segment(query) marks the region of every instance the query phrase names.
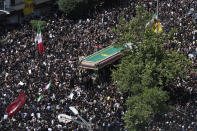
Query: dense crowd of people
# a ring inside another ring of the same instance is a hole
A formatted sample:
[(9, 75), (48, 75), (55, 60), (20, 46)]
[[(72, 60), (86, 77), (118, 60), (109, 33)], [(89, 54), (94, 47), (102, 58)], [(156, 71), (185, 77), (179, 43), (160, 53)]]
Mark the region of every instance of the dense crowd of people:
[[(131, 20), (135, 15), (135, 8), (137, 4), (142, 4), (146, 9), (152, 13), (156, 11), (156, 3), (150, 0), (142, 1), (135, 1), (131, 0), (127, 7), (121, 8), (113, 8), (101, 10), (95, 10), (92, 17), (76, 21), (68, 19), (66, 16), (58, 11), (50, 13), (46, 16), (42, 16), (42, 20), (46, 20), (46, 27), (41, 31), (44, 45), (44, 53), (38, 53), (37, 49), (38, 47), (34, 40), (37, 31), (32, 29), (30, 23), (24, 23), (17, 26), (0, 27), (0, 36), (7, 37), (7, 41), (0, 48), (0, 65), (0, 85), (1, 83), (0, 94), (1, 103), (0, 110), (0, 129), (5, 130), (72, 130), (86, 130), (85, 127), (71, 121), (66, 123), (59, 122), (57, 116), (60, 114), (74, 115), (68, 108), (73, 105), (78, 110), (80, 115), (86, 120), (91, 123), (93, 130), (97, 131), (106, 130), (112, 131), (121, 130), (125, 130), (123, 118), (126, 110), (125, 105), (125, 96), (118, 91), (111, 81), (101, 79), (100, 82), (93, 81), (90, 71), (79, 68), (80, 58), (85, 57), (95, 52), (98, 48), (101, 49), (109, 45), (117, 39), (117, 35), (111, 31), (117, 24), (118, 19), (122, 13), (125, 13), (125, 20)], [(166, 43), (165, 48), (172, 48), (176, 49), (181, 53), (188, 56), (192, 61), (194, 68), (196, 63), (196, 53), (197, 49), (196, 32), (196, 23), (192, 14), (193, 12), (188, 13), (192, 7), (195, 9), (197, 5), (197, 1), (193, 0), (187, 1), (178, 1), (167, 0), (160, 1), (159, 16), (164, 30), (169, 31), (174, 27), (178, 28), (177, 37), (173, 39), (171, 44)], [(189, 81), (180, 80), (172, 92), (180, 88), (190, 92), (182, 96), (189, 97), (190, 101), (185, 106), (178, 101), (176, 111), (165, 114), (151, 121), (147, 130), (180, 130), (184, 131), (189, 130), (195, 131), (197, 128), (197, 122), (196, 118), (197, 114), (196, 107), (197, 98), (195, 94), (196, 78), (195, 72), (189, 70), (188, 75)], [(26, 103), (12, 119), (7, 119), (5, 109), (23, 90), (27, 97)], [(38, 103), (35, 99), (41, 94), (45, 94), (45, 98)], [(51, 81), (52, 85), (48, 90), (44, 91), (43, 88)], [(99, 76), (105, 78), (105, 72)]]
[[(173, 28), (179, 29), (177, 33), (176, 32), (176, 37), (173, 38), (170, 44), (166, 42), (165, 48), (168, 49), (172, 48), (187, 56), (191, 59), (193, 68), (196, 68), (196, 59), (197, 39), (196, 41), (197, 35), (197, 19), (196, 15), (197, 15), (196, 9), (197, 5), (197, 1), (193, 0), (183, 1), (175, 1), (167, 0), (165, 1), (160, 1), (159, 5), (159, 18), (162, 23), (163, 29), (167, 32), (171, 31), (169, 30)], [(197, 131), (197, 118), (196, 120), (197, 113), (196, 109), (197, 91), (196, 87), (197, 83), (197, 76), (195, 70), (188, 70), (187, 76), (188, 80), (177, 79), (177, 85), (170, 89), (173, 96), (171, 98), (175, 100), (176, 106), (175, 104), (176, 111), (165, 114), (161, 116), (158, 116), (156, 120), (151, 121), (150, 125), (149, 130), (155, 130), (189, 131)], [(149, 2), (144, 5), (151, 10), (156, 8), (152, 8), (152, 5), (157, 6), (151, 3), (153, 2)]]
[[(1, 100), (2, 104), (1, 109), (1, 121), (0, 128), (4, 130), (8, 129), (16, 130), (14, 129), (20, 130), (24, 129), (29, 130), (39, 130), (43, 129), (54, 130), (85, 130), (85, 127), (73, 122), (63, 123), (59, 122), (57, 118), (59, 114), (74, 115), (68, 107), (73, 106), (79, 111), (81, 116), (87, 121), (92, 123), (93, 130), (118, 130), (123, 129), (124, 123), (122, 117), (125, 112), (123, 94), (119, 93), (112, 83), (102, 79), (102, 82), (97, 84), (93, 83), (91, 74), (89, 71), (81, 69), (79, 66), (79, 61), (81, 57), (85, 57), (95, 52), (97, 48), (94, 47), (104, 48), (109, 45), (115, 39), (115, 35), (111, 30), (115, 25), (122, 9), (120, 8), (119, 10), (115, 9), (105, 10), (102, 12), (95, 12), (94, 14), (96, 17), (84, 19), (77, 21), (70, 20), (58, 11), (47, 16), (43, 16), (42, 19), (46, 21), (46, 25), (45, 29), (41, 30), (44, 47), (44, 53), (38, 53), (38, 46), (35, 42), (36, 30), (32, 30), (32, 26), (27, 23), (22, 24), (17, 27), (1, 27), (2, 29), (1, 36), (8, 36), (7, 40), (1, 48), (1, 72)], [(22, 91), (25, 91), (27, 99), (26, 103), (12, 119), (7, 119), (5, 109)], [(41, 94), (45, 94), (45, 98), (38, 103), (35, 99)], [(44, 86), (50, 82), (52, 83), (50, 88), (46, 91), (43, 90)], [(103, 73), (102, 77), (106, 77)]]

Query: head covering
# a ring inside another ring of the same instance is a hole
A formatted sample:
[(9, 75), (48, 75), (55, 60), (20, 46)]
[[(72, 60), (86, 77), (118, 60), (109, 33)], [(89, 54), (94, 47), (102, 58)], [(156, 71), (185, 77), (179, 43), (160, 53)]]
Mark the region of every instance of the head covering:
[(108, 95), (107, 100), (110, 100), (110, 96), (109, 97)]

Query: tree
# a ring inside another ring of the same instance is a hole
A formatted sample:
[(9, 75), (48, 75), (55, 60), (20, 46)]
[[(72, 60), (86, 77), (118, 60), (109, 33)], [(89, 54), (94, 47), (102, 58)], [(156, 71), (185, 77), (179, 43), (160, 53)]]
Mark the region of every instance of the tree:
[(59, 0), (58, 3), (59, 9), (65, 13), (69, 16), (76, 17), (80, 16), (87, 15), (88, 10), (92, 9), (98, 2), (97, 0)]
[(77, 9), (78, 4), (82, 1), (80, 0), (59, 0), (58, 2), (59, 8), (60, 10), (68, 14), (72, 12), (76, 7)]
[(45, 25), (46, 25), (46, 21), (35, 20), (31, 20), (30, 23), (31, 24), (33, 29), (37, 30), (38, 25), (40, 25), (40, 28), (43, 29), (44, 29)]
[(6, 36), (6, 37), (0, 40), (0, 45), (4, 43), (8, 40), (8, 36)]
[[(125, 23), (123, 16), (120, 20), (120, 23), (115, 31), (119, 36), (118, 43), (114, 43), (114, 46), (125, 46), (127, 47), (123, 52), (124, 58), (122, 58), (121, 63), (117, 66), (117, 70), (113, 70), (112, 74), (112, 78), (115, 84), (123, 93), (130, 92), (131, 96), (128, 97), (127, 104), (128, 109), (125, 116), (126, 128), (133, 130), (137, 130), (144, 129), (145, 125), (149, 122), (151, 115), (162, 112), (167, 110), (161, 110), (158, 105), (162, 105), (166, 109), (171, 109), (166, 103), (169, 98), (166, 92), (162, 90), (164, 87), (168, 87), (169, 85), (175, 83), (176, 78), (185, 78), (186, 74), (185, 69), (190, 67), (191, 64), (184, 55), (179, 54), (176, 50), (165, 50), (162, 48), (164, 43), (168, 43), (173, 34), (174, 30), (167, 34), (163, 31), (162, 33), (154, 33), (155, 28), (152, 24), (145, 28), (146, 24), (151, 17), (151, 15), (146, 12), (142, 6), (136, 7), (137, 12), (136, 17), (127, 23)], [(126, 43), (131, 44), (128, 46), (126, 46)], [(159, 99), (155, 99), (158, 97)]]
[(163, 91), (159, 88), (153, 88), (149, 89), (145, 89), (144, 92), (138, 95), (134, 95), (128, 98), (128, 99), (126, 102), (127, 108), (128, 106), (128, 111), (125, 116), (126, 128), (132, 130), (144, 130), (144, 127), (148, 125), (148, 124), (153, 118), (149, 117), (152, 116), (154, 114), (162, 113), (171, 109), (165, 102), (169, 99), (168, 93), (165, 91)]
[(67, 14), (69, 17), (73, 18), (77, 18), (85, 16), (87, 16), (88, 12), (90, 11), (94, 11), (96, 7), (100, 6), (107, 7), (114, 5), (119, 5), (119, 0), (58, 0), (58, 2), (59, 10), (60, 10)]

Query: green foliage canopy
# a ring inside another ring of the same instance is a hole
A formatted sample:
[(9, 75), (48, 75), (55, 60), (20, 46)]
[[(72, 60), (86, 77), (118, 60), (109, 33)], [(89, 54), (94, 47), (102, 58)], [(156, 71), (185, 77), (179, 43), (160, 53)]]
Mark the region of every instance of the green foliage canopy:
[(171, 107), (165, 103), (169, 100), (168, 93), (162, 90), (163, 88), (175, 83), (177, 78), (181, 78), (185, 79), (186, 74), (185, 70), (191, 66), (191, 62), (185, 56), (180, 54), (174, 50), (163, 50), (163, 43), (170, 43), (170, 38), (172, 38), (174, 34), (175, 29), (171, 30), (168, 34), (164, 31), (161, 33), (154, 33), (154, 25), (149, 25), (146, 29), (145, 27), (146, 23), (151, 19), (151, 15), (145, 11), (144, 11), (143, 7), (139, 6), (136, 8), (137, 12), (137, 16), (127, 23), (125, 22), (124, 18), (124, 14), (121, 16), (119, 24), (115, 30), (119, 37), (118, 42), (113, 44), (118, 47), (126, 44), (124, 43), (131, 43), (130, 48), (125, 49), (123, 52), (124, 58), (122, 58), (121, 63), (117, 66), (117, 70), (113, 70), (112, 74), (112, 78), (115, 85), (119, 88), (122, 93), (130, 92), (131, 96), (129, 96), (126, 104), (128, 109), (126, 113), (125, 118), (126, 128), (132, 130), (144, 130), (147, 125), (151, 119), (151, 115), (159, 113), (164, 112), (171, 109)]
[(137, 129), (138, 130), (143, 130), (146, 125), (151, 121), (151, 117), (149, 117), (155, 113), (158, 113), (163, 112), (170, 109), (166, 104), (165, 101), (166, 101), (170, 98), (169, 97), (167, 92), (157, 88), (152, 88), (150, 89), (145, 89), (143, 93), (139, 95), (136, 95), (131, 97), (127, 100), (126, 104), (128, 108), (128, 111), (125, 116), (126, 128), (132, 130), (132, 131)]
[(76, 8), (77, 8), (78, 4), (82, 1), (80, 0), (59, 0), (58, 2), (59, 8), (60, 10), (69, 14), (70, 13)]
[(46, 21), (35, 20), (31, 20), (30, 23), (31, 24), (33, 29), (36, 30), (37, 30), (38, 25), (40, 25), (40, 28), (41, 30), (44, 29), (45, 25), (46, 25)]
[(0, 40), (0, 44), (2, 44), (6, 42), (8, 38), (8, 36), (5, 36), (7, 37)]
[(145, 29), (145, 25), (151, 15), (146, 12), (139, 6), (137, 9), (137, 16), (131, 20), (128, 24), (122, 23), (117, 27), (116, 31), (119, 36), (119, 42), (114, 44), (116, 46), (122, 46), (126, 43), (132, 43), (132, 49), (127, 49), (122, 53), (127, 56), (123, 58), (120, 65), (117, 66), (118, 70), (113, 70), (112, 77), (115, 83), (123, 93), (129, 91), (134, 94), (143, 92), (143, 88), (160, 87), (165, 87), (171, 84), (175, 81), (177, 77), (184, 78), (186, 73), (185, 68), (191, 66), (191, 62), (183, 55), (179, 54), (176, 50), (163, 50), (163, 43), (169, 43), (169, 38), (172, 37), (165, 33), (165, 32), (158, 34), (153, 31), (153, 26), (150, 26)]
[(68, 16), (72, 16), (74, 18), (80, 16), (87, 15), (88, 11), (89, 10), (93, 9), (98, 2), (98, 0), (58, 0), (58, 5), (60, 10), (67, 14)]

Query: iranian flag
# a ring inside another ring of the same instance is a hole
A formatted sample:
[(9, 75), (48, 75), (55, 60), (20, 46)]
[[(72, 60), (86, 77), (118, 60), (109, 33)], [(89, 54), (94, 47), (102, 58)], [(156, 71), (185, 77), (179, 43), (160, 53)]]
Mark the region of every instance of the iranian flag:
[(24, 92), (22, 92), (17, 98), (17, 99), (10, 104), (6, 109), (6, 113), (7, 112), (9, 117), (11, 117), (17, 113), (25, 102), (26, 101), (26, 97)]
[(154, 13), (151, 20), (147, 22), (145, 27), (147, 28), (148, 25), (153, 24), (154, 24), (154, 21), (158, 19), (158, 17), (156, 13)]
[(44, 95), (40, 95), (37, 99), (37, 102), (40, 102), (44, 97)]
[(40, 26), (38, 26), (37, 30), (37, 34), (35, 39), (35, 43), (38, 43), (38, 52), (40, 53), (44, 52), (44, 45), (43, 45), (41, 31)]
[(48, 84), (44, 87), (44, 91), (45, 90), (49, 89), (51, 85), (51, 81), (50, 80), (49, 84)]

